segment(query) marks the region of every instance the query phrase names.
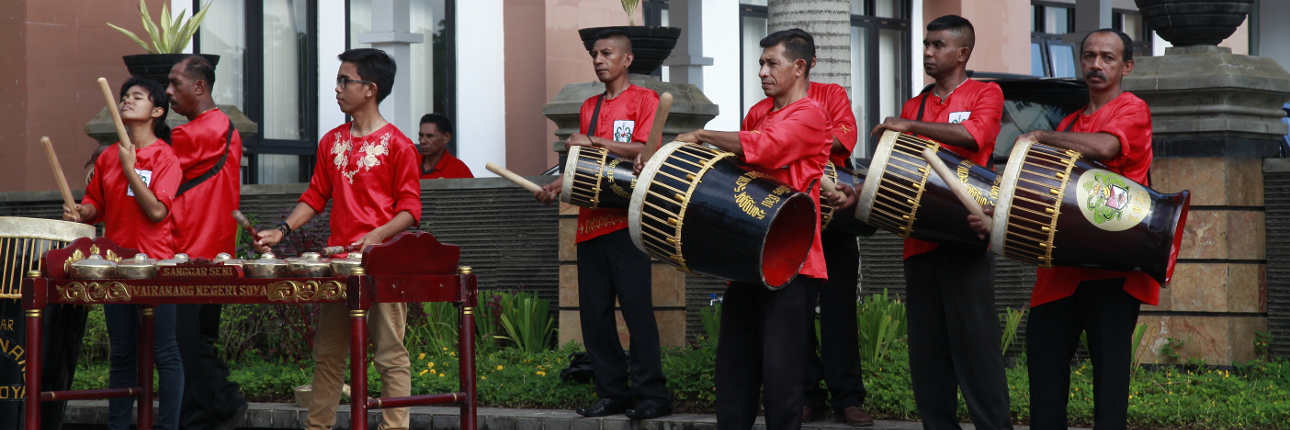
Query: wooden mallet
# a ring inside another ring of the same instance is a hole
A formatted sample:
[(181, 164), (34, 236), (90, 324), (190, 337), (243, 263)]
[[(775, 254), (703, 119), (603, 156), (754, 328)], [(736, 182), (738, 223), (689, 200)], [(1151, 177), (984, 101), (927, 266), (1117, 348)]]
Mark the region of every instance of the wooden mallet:
[(116, 101), (112, 94), (112, 92), (106, 79), (101, 77), (97, 79), (99, 85), (109, 112), (115, 125), (120, 143), (124, 148), (133, 150), (134, 148), (121, 118), (120, 113), (116, 105)]
[(649, 136), (640, 158), (642, 164), (646, 164), (662, 143), (662, 137), (665, 124), (670, 111), (670, 107), (673, 101), (673, 95), (669, 92), (664, 92), (660, 97), (659, 102)]
[(41, 141), (48, 159), (51, 170), (54, 176), (65, 204), (74, 210), (76, 203), (51, 143), (50, 139), (46, 136), (42, 136)]
[(923, 157), (942, 179), (960, 201), (968, 210), (971, 214), (976, 216), (981, 219), (987, 232), (991, 229), (992, 218), (984, 214), (981, 205), (973, 199), (963, 184), (959, 181), (957, 177), (944, 163), (936, 154), (935, 150), (931, 148), (925, 148), (922, 152)]
[(502, 167), (492, 162), (487, 162), (485, 168), (490, 171), (532, 192), (537, 192), (542, 190), (541, 186), (526, 179), (521, 176)]

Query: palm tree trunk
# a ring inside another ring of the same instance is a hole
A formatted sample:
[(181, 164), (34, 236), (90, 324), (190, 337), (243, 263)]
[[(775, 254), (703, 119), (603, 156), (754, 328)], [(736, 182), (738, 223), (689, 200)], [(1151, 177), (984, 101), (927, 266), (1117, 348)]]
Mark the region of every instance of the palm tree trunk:
[(850, 0), (768, 0), (768, 31), (772, 32), (799, 27), (814, 36), (817, 53), (817, 65), (809, 72), (813, 82), (836, 83), (851, 91), (850, 48)]

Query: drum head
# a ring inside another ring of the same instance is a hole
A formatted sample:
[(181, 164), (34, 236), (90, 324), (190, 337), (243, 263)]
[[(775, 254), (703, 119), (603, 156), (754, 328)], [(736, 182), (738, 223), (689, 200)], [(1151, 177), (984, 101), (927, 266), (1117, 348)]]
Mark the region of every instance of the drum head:
[(649, 187), (664, 160), (670, 157), (671, 153), (689, 143), (675, 141), (662, 146), (646, 163), (637, 179), (637, 185), (633, 189), (628, 211), (629, 232), (634, 245), (643, 252), (648, 252), (642, 241), (641, 234), (641, 226), (642, 208), (645, 202)]
[(867, 223), (874, 204), (875, 199), (891, 152), (896, 141), (901, 133), (889, 130), (884, 132), (875, 151), (874, 156), (870, 164), (871, 171), (868, 176), (876, 180), (866, 180), (858, 198), (855, 216), (861, 221)]
[(1006, 235), (1008, 219), (1019, 176), (1023, 167), (1025, 158), (1031, 147), (1036, 142), (1030, 141), (1023, 141), (1016, 144), (1009, 155), (1008, 162), (1003, 173), (1000, 177), (1000, 192), (996, 204), (992, 220), (990, 236), (990, 249), (998, 255), (1004, 256)]
[(569, 146), (567, 157), (562, 176), (562, 183), (561, 192), (559, 198), (560, 202), (570, 204), (570, 198), (574, 181), (574, 174), (576, 170), (582, 146)]

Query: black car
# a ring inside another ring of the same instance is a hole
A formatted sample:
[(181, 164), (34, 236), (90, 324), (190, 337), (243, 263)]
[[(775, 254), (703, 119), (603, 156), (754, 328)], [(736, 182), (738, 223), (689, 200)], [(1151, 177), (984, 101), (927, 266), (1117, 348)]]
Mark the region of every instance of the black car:
[(996, 165), (1005, 164), (1017, 136), (1035, 130), (1054, 130), (1063, 118), (1088, 104), (1089, 98), (1087, 86), (1082, 80), (1067, 78), (1038, 78), (1033, 76), (978, 72), (969, 74), (976, 80), (999, 84), (1005, 99), (1002, 118), (1002, 128), (997, 138), (993, 156)]

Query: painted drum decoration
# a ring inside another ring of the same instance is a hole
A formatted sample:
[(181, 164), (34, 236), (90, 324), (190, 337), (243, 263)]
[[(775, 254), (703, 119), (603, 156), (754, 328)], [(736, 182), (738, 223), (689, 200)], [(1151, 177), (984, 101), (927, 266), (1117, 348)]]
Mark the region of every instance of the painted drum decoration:
[(117, 272), (119, 277), (123, 279), (150, 279), (156, 277), (156, 272), (155, 261), (151, 259), (144, 253), (138, 253), (131, 259), (123, 260), (117, 264)]
[(732, 153), (684, 142), (672, 142), (660, 149), (643, 168), (632, 197), (628, 215), (630, 234), (636, 246), (650, 255), (682, 270), (735, 281), (759, 284), (771, 289), (780, 288), (792, 280), (804, 263), (811, 246), (818, 220), (815, 205), (810, 195), (796, 191), (765, 174), (745, 168)]
[(567, 160), (564, 168), (562, 188), (560, 196), (561, 202), (592, 209), (605, 208), (613, 208), (624, 209), (628, 207), (636, 178), (633, 173), (634, 167), (632, 160), (624, 159), (601, 147), (570, 146)]
[(257, 259), (244, 261), (243, 265), (246, 277), (251, 278), (280, 278), (287, 277), (289, 273), (288, 267), (288, 263), (279, 259), (271, 252), (266, 252)]
[(934, 242), (983, 247), (987, 245), (969, 226), (967, 221), (968, 211), (940, 176), (931, 169), (921, 154), (924, 148), (936, 148), (938, 157), (955, 172), (957, 178), (979, 205), (994, 205), (999, 193), (999, 180), (996, 173), (942, 147), (936, 141), (887, 130), (880, 140), (857, 203), (856, 217), (869, 225), (889, 231), (903, 238), (912, 238)]
[(85, 259), (77, 261), (71, 263), (71, 274), (73, 279), (86, 279), (95, 280), (114, 279), (117, 277), (116, 262), (104, 259), (101, 255), (88, 255)]
[(1190, 191), (1165, 195), (1107, 169), (1101, 164), (1082, 159), (1078, 152), (1031, 142), (1018, 142), (1001, 177), (1001, 191), (992, 224), (991, 249), (1003, 256), (1042, 267), (1067, 266), (1120, 271), (1142, 271), (1163, 285), (1169, 283), (1177, 259), (1190, 202)]
[(327, 277), (331, 276), (331, 267), (327, 259), (322, 259), (320, 254), (316, 252), (305, 252), (298, 258), (288, 259), (289, 271), (293, 277)]
[[(825, 230), (837, 231), (858, 236), (871, 236), (877, 229), (858, 220), (854, 215), (855, 205), (838, 213), (835, 207), (828, 204), (827, 200), (822, 194), (820, 200), (821, 227)], [(825, 164), (824, 174), (832, 179), (835, 183), (849, 185), (858, 192), (863, 186), (865, 174), (843, 168), (839, 168), (831, 161)]]

